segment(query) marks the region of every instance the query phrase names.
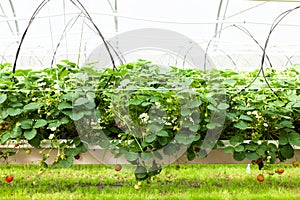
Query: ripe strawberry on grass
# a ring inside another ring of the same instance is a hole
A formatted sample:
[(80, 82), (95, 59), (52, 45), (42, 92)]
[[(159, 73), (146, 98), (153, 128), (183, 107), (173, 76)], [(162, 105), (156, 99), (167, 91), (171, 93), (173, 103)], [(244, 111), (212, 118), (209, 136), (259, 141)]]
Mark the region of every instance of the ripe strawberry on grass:
[(284, 169), (280, 168), (278, 168), (276, 172), (276, 173), (281, 174), (285, 173), (284, 172)]
[(118, 165), (115, 166), (115, 171), (120, 171), (122, 168), (122, 166), (118, 164)]
[(260, 173), (257, 177), (257, 181), (262, 182), (264, 181), (264, 176), (261, 174)]
[(6, 176), (6, 182), (8, 182), (8, 183), (13, 181), (14, 177), (10, 175)]
[(293, 161), (292, 165), (295, 167), (298, 167), (299, 166), (299, 162), (297, 161)]

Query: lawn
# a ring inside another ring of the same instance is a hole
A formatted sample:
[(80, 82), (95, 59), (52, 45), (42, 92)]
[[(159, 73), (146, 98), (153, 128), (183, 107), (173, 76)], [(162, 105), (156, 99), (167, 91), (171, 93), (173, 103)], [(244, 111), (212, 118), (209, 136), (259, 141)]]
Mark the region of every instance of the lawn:
[[(300, 199), (300, 169), (291, 165), (281, 165), (280, 167), (284, 169), (284, 173), (280, 175), (276, 173), (272, 175), (279, 165), (270, 166), (270, 169), (263, 171), (265, 181), (260, 183), (255, 179), (260, 172), (257, 165), (251, 165), (251, 174), (246, 174), (246, 165), (242, 164), (236, 165), (207, 165), (180, 165), (180, 169), (176, 170), (176, 165), (170, 165), (164, 168), (161, 174), (147, 181), (142, 181), (139, 190), (135, 190), (134, 186), (139, 183), (135, 179), (132, 166), (123, 166), (122, 170), (118, 172), (114, 170), (114, 166), (108, 165), (74, 165), (68, 169), (49, 169), (40, 174), (38, 165), (0, 165), (0, 173), (1, 177), (0, 186), (1, 199), (102, 199), (173, 199), (269, 199)], [(8, 184), (4, 178), (10, 174), (14, 176), (14, 180)], [(169, 179), (167, 175), (171, 175)]]

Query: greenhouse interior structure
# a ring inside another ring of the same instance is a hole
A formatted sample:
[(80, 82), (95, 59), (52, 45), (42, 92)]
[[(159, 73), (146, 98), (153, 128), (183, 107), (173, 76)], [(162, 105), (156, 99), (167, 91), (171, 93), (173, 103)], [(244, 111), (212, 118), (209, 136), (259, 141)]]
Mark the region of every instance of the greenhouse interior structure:
[(300, 0), (212, 0), (208, 1), (190, 0), (186, 1), (180, 0), (149, 1), (141, 0), (29, 0), (25, 1), (3, 0), (0, 4), (0, 173), (1, 199), (261, 199), (300, 199), (299, 161), (300, 153)]

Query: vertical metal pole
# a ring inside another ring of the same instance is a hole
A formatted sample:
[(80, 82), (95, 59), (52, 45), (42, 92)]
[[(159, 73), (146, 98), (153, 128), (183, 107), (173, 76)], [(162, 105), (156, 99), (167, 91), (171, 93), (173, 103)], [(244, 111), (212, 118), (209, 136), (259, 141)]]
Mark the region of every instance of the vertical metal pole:
[[(113, 4), (111, 1), (112, 0), (108, 0), (108, 3), (114, 14), (116, 15), (117, 11), (118, 11), (118, 7), (117, 0), (113, 0)], [(118, 17), (116, 16), (114, 16), (115, 32), (117, 35), (119, 30), (118, 21)], [(118, 50), (118, 39), (116, 35), (116, 47)]]
[[(119, 30), (118, 23), (118, 16), (115, 15), (114, 17), (115, 27), (115, 31), (117, 35)], [(118, 10), (117, 0), (114, 0), (114, 13), (117, 14)], [(118, 49), (119, 48), (118, 37), (116, 37), (116, 48)]]

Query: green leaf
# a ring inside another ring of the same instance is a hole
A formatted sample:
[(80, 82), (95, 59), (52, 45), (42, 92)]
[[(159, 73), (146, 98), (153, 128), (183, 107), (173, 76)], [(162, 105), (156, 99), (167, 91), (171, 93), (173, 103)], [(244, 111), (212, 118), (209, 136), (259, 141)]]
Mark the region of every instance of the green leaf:
[(58, 128), (60, 125), (61, 127), (61, 122), (59, 121), (55, 121), (53, 122), (48, 124), (48, 125), (47, 129)]
[(211, 122), (209, 123), (205, 126), (209, 129), (214, 129), (221, 126), (221, 124), (215, 122)]
[(13, 138), (17, 138), (21, 136), (22, 135), (22, 131), (21, 127), (17, 126), (15, 126), (12, 131), (10, 137)]
[(286, 132), (282, 132), (280, 135), (279, 139), (279, 143), (280, 145), (284, 145), (288, 144), (289, 140), (288, 139), (288, 134)]
[(235, 146), (236, 145), (242, 143), (243, 143), (243, 138), (240, 136), (235, 136), (231, 137), (229, 141), (231, 145)]
[(179, 146), (180, 145), (171, 143), (169, 144), (163, 148), (163, 151), (165, 155), (173, 155), (177, 153), (179, 149)]
[(246, 152), (245, 156), (246, 154), (246, 158), (248, 158), (250, 160), (256, 160), (260, 157), (259, 156), (256, 152)]
[(236, 83), (238, 81), (230, 79), (225, 79), (222, 83), (222, 84), (226, 84), (232, 86), (233, 87)]
[(163, 124), (151, 124), (150, 123), (149, 128), (152, 133), (156, 133), (162, 130), (164, 126)]
[(148, 177), (148, 173), (146, 168), (143, 166), (137, 166), (137, 167), (134, 173), (135, 175), (136, 180), (144, 180)]
[(72, 156), (72, 157), (78, 154), (79, 153), (80, 153), (78, 149), (76, 148), (68, 148), (65, 153), (67, 157), (68, 156)]
[(7, 112), (10, 116), (15, 116), (19, 115), (24, 111), (19, 108), (15, 109), (11, 108), (9, 108), (8, 107)]
[(74, 106), (80, 106), (85, 104), (89, 102), (89, 99), (83, 97), (79, 97), (79, 98), (75, 100)]
[(202, 159), (207, 157), (208, 155), (207, 151), (203, 149), (200, 149), (197, 156), (199, 156), (197, 157)]
[(37, 130), (35, 129), (31, 129), (33, 130), (26, 130), (24, 133), (24, 137), (28, 140), (32, 140), (37, 134)]
[(290, 159), (294, 157), (294, 150), (292, 146), (288, 144), (287, 145), (281, 146), (280, 147), (280, 154), (286, 159)]
[(151, 143), (157, 139), (155, 138), (157, 138), (155, 134), (150, 134), (145, 137), (145, 140), (147, 143)]
[(193, 126), (189, 126), (189, 130), (193, 132), (197, 132), (199, 130), (200, 126), (198, 125), (191, 125)]
[(5, 94), (1, 94), (0, 97), (0, 104), (4, 103), (6, 101), (7, 97), (7, 95)]
[(277, 152), (278, 150), (277, 146), (275, 144), (269, 143), (268, 146), (269, 151), (272, 152)]
[(131, 81), (129, 79), (125, 79), (120, 82), (120, 86), (123, 87), (127, 86)]
[(128, 162), (132, 162), (137, 160), (138, 158), (138, 154), (133, 152), (128, 152), (125, 156), (125, 157)]
[(58, 105), (58, 109), (60, 110), (67, 109), (72, 109), (73, 107), (70, 103), (62, 102)]
[(38, 119), (40, 120), (37, 120), (33, 127), (33, 128), (37, 128), (44, 127), (46, 124), (47, 126), (47, 121), (43, 119)]
[(179, 132), (175, 135), (175, 139), (180, 143), (186, 145), (190, 144), (194, 141), (195, 135), (187, 132), (179, 131), (181, 132)]
[(9, 114), (8, 115), (7, 111), (3, 110), (2, 113), (0, 110), (0, 118), (5, 119), (7, 118)]
[(240, 120), (240, 121), (234, 124), (234, 127), (239, 129), (242, 130), (246, 130), (248, 126), (246, 122), (245, 124), (245, 122)]
[(235, 113), (231, 113), (227, 112), (226, 115), (227, 118), (231, 120), (233, 120), (237, 117)]
[(189, 148), (187, 151), (187, 157), (189, 161), (191, 161), (195, 159), (196, 155), (192, 148)]
[(251, 143), (253, 144), (248, 144), (245, 146), (246, 150), (252, 151), (256, 151), (257, 147), (258, 149), (258, 144), (255, 144)]
[(34, 147), (37, 148), (40, 146), (41, 139), (38, 137), (34, 137), (33, 139), (28, 141), (29, 144)]
[(187, 116), (191, 114), (192, 112), (190, 109), (186, 108), (182, 108), (181, 111), (181, 115), (183, 116)]
[(189, 109), (190, 108), (194, 108), (199, 107), (202, 103), (202, 101), (200, 100), (194, 100), (193, 102), (189, 103), (188, 104)]
[(289, 143), (292, 145), (299, 146), (300, 146), (300, 134), (296, 132), (291, 132), (288, 136)]
[(229, 104), (225, 103), (221, 103), (216, 107), (221, 110), (225, 110), (229, 108), (230, 107)]
[(129, 101), (129, 105), (139, 105), (143, 103), (143, 100), (141, 99), (132, 99)]
[(86, 112), (85, 114), (85, 111), (77, 112), (75, 112), (67, 110), (63, 110), (62, 112), (66, 115), (70, 117), (72, 120), (76, 121), (80, 119), (85, 116)]
[(217, 146), (220, 147), (224, 147), (225, 145), (223, 141), (219, 140), (217, 142)]
[(162, 155), (157, 151), (154, 151), (153, 154), (155, 157), (161, 160), (163, 159)]
[(29, 119), (21, 121), (21, 128), (24, 129), (31, 129), (33, 124), (33, 120)]
[(73, 93), (70, 92), (70, 93), (65, 94), (60, 97), (63, 99), (65, 99), (71, 101), (73, 100)]
[(6, 143), (4, 142), (8, 142), (6, 141), (11, 137), (11, 133), (9, 132), (5, 133), (5, 134), (1, 136), (1, 144)]
[(271, 155), (270, 163), (273, 164), (275, 163), (276, 159), (276, 154), (278, 153), (273, 152), (269, 152), (270, 157)]
[(245, 152), (237, 152), (235, 150), (233, 156), (236, 161), (241, 161), (245, 159), (246, 157), (246, 156)]
[(39, 109), (44, 105), (40, 103), (32, 102), (34, 103), (30, 103), (24, 106), (24, 110), (27, 111), (33, 111)]
[(208, 104), (207, 109), (214, 111), (218, 111), (213, 105), (209, 105)]
[(61, 160), (59, 161), (59, 165), (64, 168), (70, 168), (72, 165), (74, 160), (73, 157), (67, 157), (67, 159)]
[(252, 121), (252, 118), (248, 116), (244, 115), (241, 115), (240, 118), (242, 120), (248, 121)]
[(293, 107), (296, 108), (300, 108), (300, 102), (298, 102), (294, 104)]
[(61, 125), (62, 124), (68, 124), (70, 121), (68, 118), (64, 117), (60, 120)]
[(243, 145), (239, 145), (234, 148), (234, 149), (236, 152), (240, 152), (244, 151), (245, 147)]
[(279, 128), (285, 128), (283, 127), (291, 128), (291, 129), (295, 128), (292, 122), (290, 121), (284, 120), (286, 121), (283, 121), (278, 124), (275, 125)]
[(265, 155), (267, 150), (268, 150), (268, 145), (264, 144), (261, 144), (256, 150), (256, 152), (257, 154), (263, 156), (261, 155)]
[(230, 146), (228, 146), (224, 148), (224, 152), (227, 153), (232, 153), (234, 151), (234, 147)]
[(162, 137), (168, 137), (169, 135), (169, 133), (167, 131), (163, 130), (162, 130), (158, 132), (157, 131), (156, 135)]
[(153, 156), (152, 155), (152, 154), (148, 152), (145, 152), (141, 153), (141, 159), (146, 162), (147, 161), (151, 160)]

